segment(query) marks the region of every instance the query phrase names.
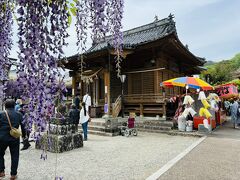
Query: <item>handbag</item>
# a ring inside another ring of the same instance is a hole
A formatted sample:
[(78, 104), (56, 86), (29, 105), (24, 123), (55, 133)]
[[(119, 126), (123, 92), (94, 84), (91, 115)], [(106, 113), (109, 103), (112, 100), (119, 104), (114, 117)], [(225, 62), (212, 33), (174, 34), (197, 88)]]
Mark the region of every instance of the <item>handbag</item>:
[(89, 117), (88, 122), (91, 122), (91, 117)]
[(11, 128), (10, 133), (11, 136), (17, 139), (18, 138), (22, 135), (21, 131), (16, 128), (12, 127), (12, 124), (11, 124), (9, 116), (7, 111), (5, 109), (5, 111), (8, 121), (10, 128)]

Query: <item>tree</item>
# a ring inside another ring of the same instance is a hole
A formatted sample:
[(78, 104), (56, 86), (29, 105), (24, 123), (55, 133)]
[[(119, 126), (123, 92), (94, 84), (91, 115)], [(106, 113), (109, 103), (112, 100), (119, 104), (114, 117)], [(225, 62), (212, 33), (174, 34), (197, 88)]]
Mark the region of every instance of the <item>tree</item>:
[(239, 67), (240, 69), (240, 54), (236, 54), (232, 59), (228, 60), (224, 60), (217, 63), (212, 64), (207, 66), (207, 70), (202, 72), (201, 74), (206, 80), (206, 76), (211, 76), (210, 81), (209, 83), (213, 85), (217, 85), (221, 84), (226, 83), (233, 80), (235, 77), (234, 78), (234, 73)]

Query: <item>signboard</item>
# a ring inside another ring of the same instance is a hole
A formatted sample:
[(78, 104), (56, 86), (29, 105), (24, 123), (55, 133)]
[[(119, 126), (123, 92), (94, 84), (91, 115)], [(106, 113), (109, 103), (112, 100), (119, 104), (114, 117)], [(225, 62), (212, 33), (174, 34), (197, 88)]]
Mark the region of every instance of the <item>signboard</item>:
[(216, 93), (217, 93), (219, 97), (224, 98), (229, 98), (238, 97), (238, 91), (237, 87), (233, 84), (225, 84), (227, 85), (222, 85), (215, 88), (216, 89)]

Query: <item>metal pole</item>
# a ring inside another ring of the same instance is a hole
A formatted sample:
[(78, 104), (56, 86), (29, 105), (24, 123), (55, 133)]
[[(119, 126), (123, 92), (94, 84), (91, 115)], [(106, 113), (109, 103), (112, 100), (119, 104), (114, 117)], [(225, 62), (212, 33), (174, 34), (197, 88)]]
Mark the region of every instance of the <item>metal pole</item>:
[(122, 81), (121, 83), (121, 92), (122, 90), (121, 95), (121, 104), (122, 114), (122, 118), (124, 118), (124, 102), (123, 104), (124, 98), (123, 87), (124, 83)]

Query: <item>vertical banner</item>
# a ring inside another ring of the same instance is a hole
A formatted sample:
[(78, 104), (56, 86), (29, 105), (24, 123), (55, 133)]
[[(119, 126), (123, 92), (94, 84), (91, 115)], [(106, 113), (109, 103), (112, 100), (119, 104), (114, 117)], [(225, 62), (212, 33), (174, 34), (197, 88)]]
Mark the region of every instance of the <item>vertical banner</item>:
[(104, 113), (107, 114), (108, 112), (108, 104), (106, 104), (108, 103), (104, 104)]

